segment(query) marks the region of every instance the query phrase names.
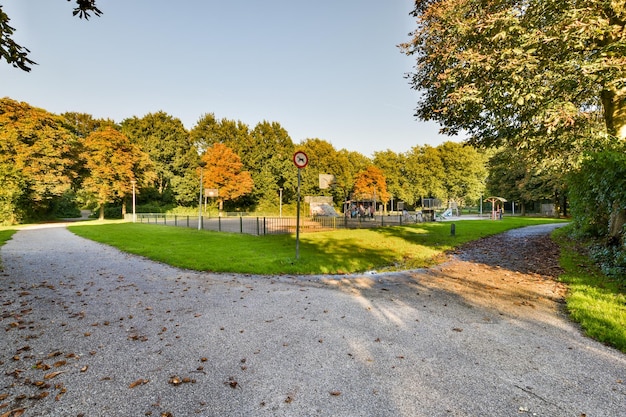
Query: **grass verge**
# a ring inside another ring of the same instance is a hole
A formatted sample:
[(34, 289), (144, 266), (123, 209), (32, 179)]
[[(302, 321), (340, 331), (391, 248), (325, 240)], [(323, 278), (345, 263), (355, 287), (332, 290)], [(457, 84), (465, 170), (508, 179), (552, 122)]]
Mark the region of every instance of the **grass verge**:
[(456, 235), (451, 237), (450, 222), (426, 223), (413, 225), (367, 229), (339, 230), (330, 232), (304, 233), (300, 235), (300, 258), (295, 259), (295, 235), (256, 236), (215, 232), (175, 227), (133, 223), (100, 224), (78, 223), (68, 228), (75, 234), (116, 247), (122, 250), (178, 267), (203, 271), (247, 273), (256, 274), (340, 274), (377, 270), (396, 270), (432, 266), (443, 253), (466, 242), (514, 228), (531, 225), (556, 222), (554, 219), (510, 217), (500, 221), (482, 220), (456, 221)]
[[(4, 230), (0, 230), (0, 247), (4, 245), (6, 241), (8, 241), (13, 235), (16, 231), (17, 230), (7, 229), (2, 229)], [(0, 259), (0, 271), (4, 270), (3, 269), (1, 258)]]
[(618, 281), (608, 278), (586, 255), (578, 243), (567, 238), (567, 228), (555, 230), (553, 237), (561, 246), (561, 265), (565, 272), (560, 279), (568, 285), (568, 294), (566, 299), (568, 312), (574, 320), (580, 324), (585, 334), (601, 342), (614, 347), (626, 353), (626, 287)]

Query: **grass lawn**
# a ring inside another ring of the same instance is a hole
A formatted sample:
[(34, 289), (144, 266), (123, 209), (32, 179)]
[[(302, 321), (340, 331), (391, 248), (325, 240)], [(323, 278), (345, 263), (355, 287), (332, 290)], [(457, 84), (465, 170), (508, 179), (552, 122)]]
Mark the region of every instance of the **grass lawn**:
[(300, 234), (300, 258), (295, 257), (295, 235), (279, 235), (257, 236), (223, 233), (185, 228), (133, 223), (80, 223), (70, 226), (70, 230), (78, 235), (119, 248), (119, 249), (178, 267), (202, 271), (247, 273), (256, 274), (339, 274), (359, 272), (370, 270), (395, 270), (432, 266), (444, 252), (466, 242), (522, 226), (556, 222), (556, 219), (509, 217), (500, 221), (482, 220), (455, 221), (456, 235), (450, 236), (450, 222), (426, 223), (414, 225)]
[[(0, 230), (0, 248), (7, 240), (11, 239), (12, 235), (18, 230), (10, 229), (4, 229)], [(2, 263), (0, 258), (0, 271), (2, 271)]]
[(566, 272), (559, 278), (568, 285), (567, 308), (572, 318), (581, 325), (586, 335), (604, 343), (611, 345), (626, 353), (626, 288), (624, 284), (610, 279), (599, 270), (588, 257), (582, 254), (577, 244), (567, 238), (567, 229), (555, 230), (554, 238), (561, 246), (561, 265)]

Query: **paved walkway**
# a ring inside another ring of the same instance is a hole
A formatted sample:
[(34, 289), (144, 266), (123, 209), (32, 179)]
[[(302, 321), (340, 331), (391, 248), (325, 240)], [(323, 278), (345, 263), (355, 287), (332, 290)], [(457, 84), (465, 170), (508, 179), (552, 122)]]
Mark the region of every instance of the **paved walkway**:
[(74, 236), (62, 226), (20, 231), (1, 250), (4, 269), (0, 277), (1, 328), (0, 349), (0, 415), (15, 416), (424, 416), (626, 416), (626, 356), (580, 335), (578, 328), (554, 310), (524, 315), (524, 305), (514, 315), (466, 300), (451, 291), (427, 285), (432, 276), (417, 272), (339, 277), (264, 277), (188, 272), (156, 263)]

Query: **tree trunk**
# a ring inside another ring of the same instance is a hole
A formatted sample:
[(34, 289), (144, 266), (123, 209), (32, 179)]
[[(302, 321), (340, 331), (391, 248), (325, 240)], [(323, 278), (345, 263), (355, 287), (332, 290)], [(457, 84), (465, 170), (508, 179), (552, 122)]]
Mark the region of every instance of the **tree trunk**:
[(99, 220), (104, 220), (104, 204), (101, 204), (99, 208)]
[(614, 245), (626, 244), (626, 242), (624, 239), (624, 227), (626, 224), (626, 207), (621, 207), (618, 203), (614, 203), (612, 209), (609, 220), (609, 229), (608, 240), (609, 244)]
[[(604, 112), (605, 121), (608, 133), (623, 141), (626, 141), (626, 87), (616, 90), (606, 90), (602, 92), (601, 96)], [(613, 202), (608, 228), (609, 233), (608, 238), (610, 244), (626, 244), (624, 240), (624, 226), (626, 223), (626, 208), (617, 202)]]
[(607, 130), (609, 134), (614, 136), (621, 140), (626, 140), (626, 87), (618, 90), (605, 90), (601, 93), (601, 97), (604, 113), (604, 118)]

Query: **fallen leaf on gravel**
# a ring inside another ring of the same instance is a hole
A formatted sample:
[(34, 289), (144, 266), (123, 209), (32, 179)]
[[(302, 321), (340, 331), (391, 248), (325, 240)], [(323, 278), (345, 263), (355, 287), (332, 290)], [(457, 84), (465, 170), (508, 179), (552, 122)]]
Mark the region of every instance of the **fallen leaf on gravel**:
[(461, 328), (453, 328), (452, 330), (456, 332), (461, 332), (464, 330)]
[(86, 372), (88, 369), (88, 365), (83, 366), (80, 370), (80, 372)]
[(56, 362), (53, 364), (53, 367), (58, 367), (56, 368), (63, 366), (67, 364), (67, 361), (65, 360), (61, 360)]
[(60, 391), (55, 397), (55, 401), (60, 401), (61, 397), (67, 392), (67, 389), (64, 387), (62, 387)]
[(181, 384), (182, 382), (180, 378), (176, 376), (172, 377), (171, 377), (168, 382), (169, 384), (174, 385), (176, 386)]
[(233, 378), (235, 377), (229, 377), (229, 380), (223, 383), (226, 385), (230, 385), (229, 386), (234, 389), (237, 388), (238, 384), (238, 382)]
[(330, 391), (330, 395), (333, 396), (337, 396), (341, 395), (341, 391)]
[(137, 386), (147, 384), (149, 381), (145, 379), (138, 379), (130, 384), (129, 387), (131, 389), (137, 387)]
[(9, 394), (0, 394), (0, 401), (1, 401), (9, 397)]
[(39, 393), (41, 394), (31, 396), (30, 399), (37, 400), (43, 399), (49, 396), (49, 392), (48, 391), (44, 391), (44, 392)]
[(1, 417), (18, 417), (22, 416), (25, 411), (25, 409), (21, 408), (19, 409), (14, 409), (7, 412), (1, 415), (0, 416)]
[(54, 372), (44, 375), (44, 379), (48, 380), (49, 379), (55, 378), (57, 376), (65, 372), (66, 371), (56, 371), (58, 372)]

